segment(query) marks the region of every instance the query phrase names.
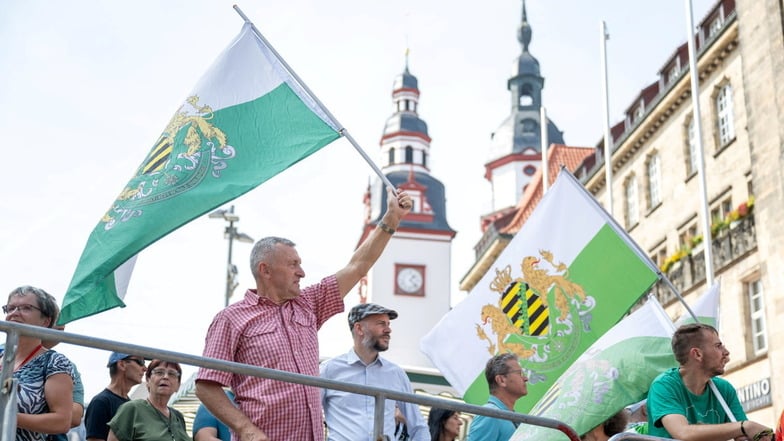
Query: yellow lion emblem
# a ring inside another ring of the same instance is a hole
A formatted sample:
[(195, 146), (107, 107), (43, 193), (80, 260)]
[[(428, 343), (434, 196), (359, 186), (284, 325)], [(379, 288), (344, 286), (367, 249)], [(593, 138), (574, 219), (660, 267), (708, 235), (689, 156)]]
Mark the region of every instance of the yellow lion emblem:
[[(566, 321), (570, 315), (569, 302), (576, 298), (582, 303), (585, 299), (585, 293), (582, 287), (568, 279), (568, 267), (562, 262), (556, 263), (552, 253), (546, 250), (539, 250), (540, 258), (531, 255), (523, 258), (520, 265), (522, 278), (513, 279), (510, 264), (501, 270), (495, 269), (496, 274), (489, 287), (500, 296), (496, 305), (488, 304), (481, 308), (481, 324), (476, 324), (477, 336), (488, 343), (488, 352), (493, 355), (506, 352), (514, 353), (524, 360), (535, 355), (537, 351), (520, 342), (507, 340), (510, 335), (544, 335), (548, 334), (550, 310), (547, 295), (552, 291), (555, 302), (555, 307), (559, 313), (558, 320)], [(489, 324), (495, 337), (495, 341), (489, 337), (483, 326)], [(550, 265), (551, 269), (539, 268), (542, 259)]]

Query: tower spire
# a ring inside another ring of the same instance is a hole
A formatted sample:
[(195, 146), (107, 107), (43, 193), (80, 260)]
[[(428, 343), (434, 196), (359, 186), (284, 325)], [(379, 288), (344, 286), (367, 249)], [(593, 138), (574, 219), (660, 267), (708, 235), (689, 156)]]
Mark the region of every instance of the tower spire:
[(528, 52), (528, 48), (530, 44), (532, 36), (532, 30), (530, 25), (527, 20), (526, 4), (524, 0), (522, 2), (522, 14), (521, 23), (518, 29), (518, 40), (521, 44), (523, 48), (523, 52)]

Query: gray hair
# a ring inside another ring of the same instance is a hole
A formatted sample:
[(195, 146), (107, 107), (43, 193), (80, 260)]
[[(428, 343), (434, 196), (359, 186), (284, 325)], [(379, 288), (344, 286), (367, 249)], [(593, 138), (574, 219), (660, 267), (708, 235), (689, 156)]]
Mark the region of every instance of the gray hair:
[(280, 244), (291, 247), (295, 247), (297, 245), (290, 240), (278, 237), (265, 237), (256, 242), (251, 252), (250, 261), (251, 272), (255, 280), (258, 279), (258, 268), (260, 263), (268, 260), (272, 255), (277, 244)]
[(486, 378), (491, 394), (498, 386), (495, 378), (499, 375), (504, 375), (508, 373), (509, 369), (506, 363), (510, 360), (518, 361), (518, 355), (511, 353), (504, 353), (493, 356), (486, 364), (485, 373)]
[(48, 327), (51, 328), (54, 326), (59, 314), (59, 308), (54, 297), (42, 289), (27, 285), (13, 289), (8, 297), (8, 300), (15, 296), (21, 297), (32, 293), (36, 298), (38, 308), (43, 316), (50, 319)]

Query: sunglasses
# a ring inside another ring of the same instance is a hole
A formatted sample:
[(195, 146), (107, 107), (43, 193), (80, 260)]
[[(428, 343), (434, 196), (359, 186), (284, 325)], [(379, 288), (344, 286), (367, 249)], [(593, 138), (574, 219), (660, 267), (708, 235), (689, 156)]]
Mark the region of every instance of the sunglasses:
[(122, 360), (127, 361), (131, 361), (137, 364), (142, 367), (146, 366), (145, 365), (145, 362), (142, 360), (134, 358), (127, 358)]

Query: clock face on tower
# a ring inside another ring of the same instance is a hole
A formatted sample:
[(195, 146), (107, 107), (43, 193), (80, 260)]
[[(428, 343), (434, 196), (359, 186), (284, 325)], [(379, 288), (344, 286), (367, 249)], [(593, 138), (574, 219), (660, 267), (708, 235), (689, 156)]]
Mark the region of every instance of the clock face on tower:
[(395, 264), (395, 294), (407, 295), (424, 296), (425, 269), (425, 265), (417, 265)]

